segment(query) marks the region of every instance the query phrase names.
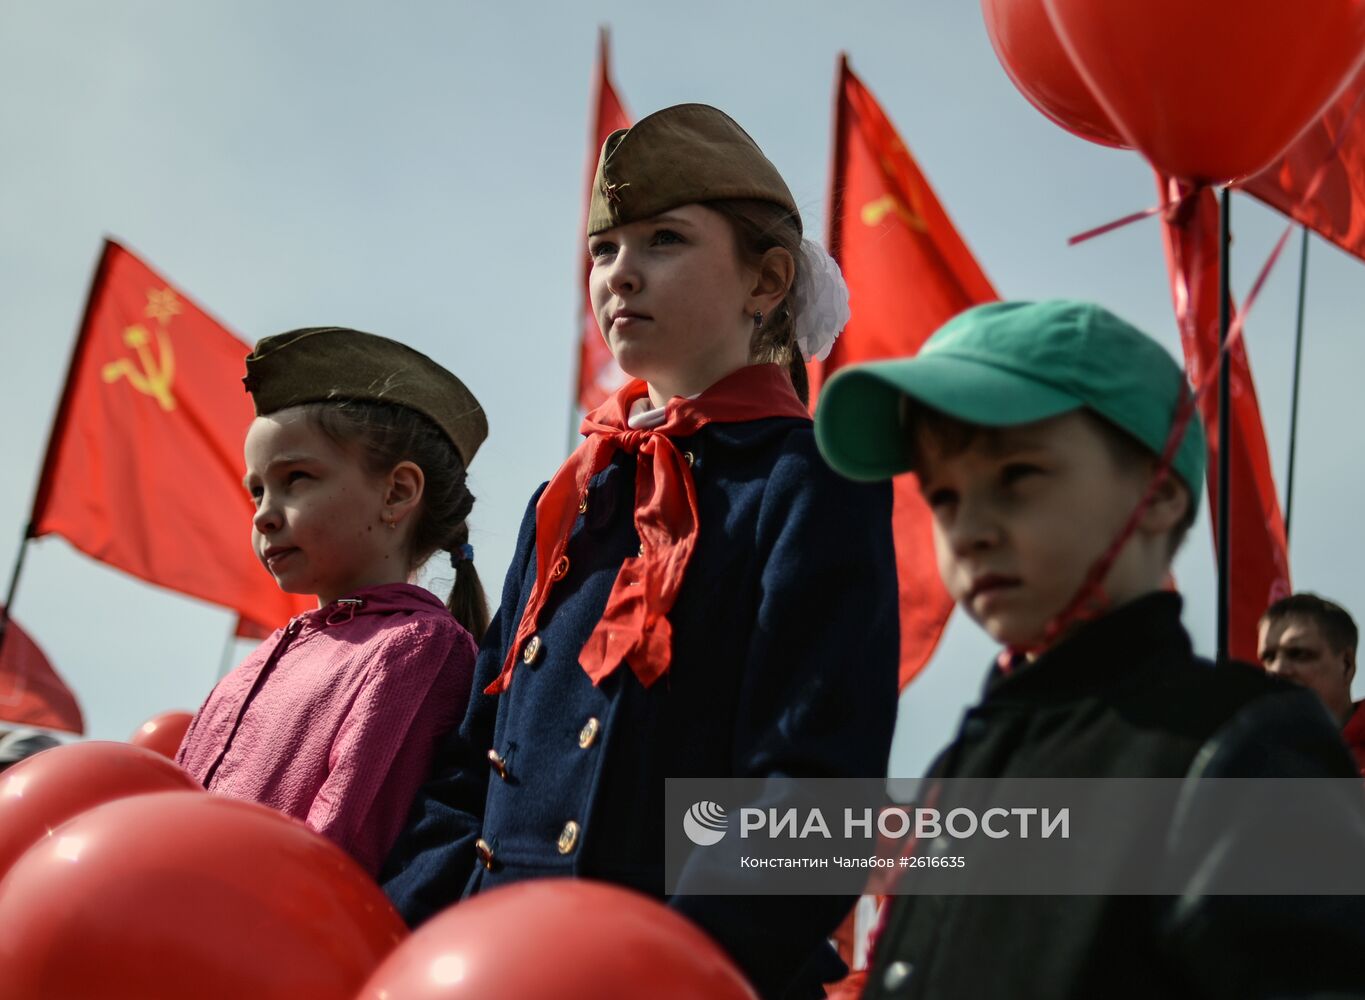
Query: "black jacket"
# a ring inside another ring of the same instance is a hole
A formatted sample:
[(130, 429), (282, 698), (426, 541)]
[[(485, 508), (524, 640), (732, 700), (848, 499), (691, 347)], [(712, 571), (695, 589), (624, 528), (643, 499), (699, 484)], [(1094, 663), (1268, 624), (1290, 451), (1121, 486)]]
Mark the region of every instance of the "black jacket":
[[(1230, 822), (1217, 842), (1199, 843), (1187, 890), (1178, 896), (894, 896), (876, 947), (864, 998), (1060, 999), (1105, 997), (1255, 997), (1365, 994), (1365, 898), (1207, 895), (1199, 890), (1237, 850), (1238, 824)], [(1355, 772), (1333, 723), (1316, 696), (1239, 662), (1217, 666), (1195, 657), (1179, 618), (1179, 596), (1151, 594), (1084, 626), (1038, 660), (1008, 674), (993, 668), (980, 703), (966, 712), (957, 736), (930, 769), (930, 778), (1013, 778), (1351, 777)], [(1156, 832), (1135, 828), (1102, 848), (1116, 865), (1128, 851), (1171, 840), (1169, 823)], [(1330, 824), (1365, 850), (1365, 803), (1345, 800)]]

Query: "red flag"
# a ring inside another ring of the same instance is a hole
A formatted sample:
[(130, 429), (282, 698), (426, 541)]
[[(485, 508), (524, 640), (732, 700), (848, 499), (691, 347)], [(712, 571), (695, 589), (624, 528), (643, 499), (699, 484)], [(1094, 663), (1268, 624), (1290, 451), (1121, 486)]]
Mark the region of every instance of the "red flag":
[(263, 640), (270, 635), (273, 629), (251, 619), (239, 616), (233, 633), (235, 638), (245, 640)]
[(29, 529), (30, 538), (58, 533), (86, 554), (150, 582), (231, 608), (243, 618), (272, 627), (314, 604), (304, 596), (283, 594), (253, 554), (249, 541), (252, 506), (244, 488), (242, 443), (254, 410), (241, 382), (248, 347), (123, 248), (109, 240), (99, 263), (47, 452)]
[(81, 710), (73, 693), (57, 673), (39, 647), (13, 619), (7, 617), (4, 608), (0, 605), (0, 720), (30, 726), (67, 731), (79, 735), (84, 735), (84, 723)]
[[(1229, 351), (1232, 431), (1229, 467), (1229, 568), (1230, 586), (1228, 644), (1231, 657), (1253, 663), (1257, 662), (1257, 624), (1267, 605), (1291, 592), (1285, 532), (1244, 337)], [(1207, 481), (1210, 510), (1217, 511), (1217, 469), (1221, 437), (1218, 423), (1219, 281), (1219, 210), (1215, 194), (1206, 188), (1187, 200), (1179, 216), (1165, 221), (1163, 231), (1175, 307), (1189, 376), (1196, 391), (1207, 381), (1215, 382), (1200, 402), (1208, 440)], [(1183, 193), (1176, 182), (1157, 177), (1163, 194), (1175, 200)], [(1218, 528), (1214, 518), (1215, 546)]]
[[(999, 298), (882, 109), (841, 56), (837, 88), (834, 152), (827, 242), (849, 285), (852, 318), (825, 362), (809, 365), (813, 398), (823, 380), (845, 364), (914, 354), (936, 329), (962, 309)], [(896, 478), (894, 520), (901, 603), (901, 686), (907, 684), (929, 659), (938, 642), (953, 604), (939, 580), (933, 548), (931, 516), (911, 475)]]
[[(1353, 81), (1314, 124), (1297, 139), (1278, 163), (1240, 185), (1248, 193), (1313, 230), (1353, 255), (1365, 259), (1365, 107), (1365, 69)], [(1322, 176), (1312, 197), (1304, 201), (1315, 178)]]
[[(603, 403), (627, 378), (617, 365), (600, 331), (587, 291), (587, 284), (590, 261), (585, 250), (582, 257), (582, 276), (584, 295), (582, 307), (576, 397), (578, 406), (586, 412)], [(632, 123), (619, 98), (610, 77), (608, 35), (605, 28), (600, 31), (598, 64), (592, 109), (594, 115), (590, 139), (582, 232), (586, 230), (586, 220), (600, 150), (607, 137), (616, 130), (630, 127)]]

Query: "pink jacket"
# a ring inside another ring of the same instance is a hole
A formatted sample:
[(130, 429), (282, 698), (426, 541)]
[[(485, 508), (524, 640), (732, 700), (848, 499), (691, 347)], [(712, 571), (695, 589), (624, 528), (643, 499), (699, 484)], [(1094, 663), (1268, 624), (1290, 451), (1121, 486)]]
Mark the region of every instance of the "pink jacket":
[(372, 874), (376, 873), (404, 822), (411, 803), (428, 774), (439, 739), (462, 720), (469, 698), (477, 649), (475, 641), (430, 592), (406, 583), (363, 588), (351, 597), (300, 615), (274, 634), (217, 685), (190, 724), (176, 761), (215, 794), (264, 803), (300, 820), (346, 849)]

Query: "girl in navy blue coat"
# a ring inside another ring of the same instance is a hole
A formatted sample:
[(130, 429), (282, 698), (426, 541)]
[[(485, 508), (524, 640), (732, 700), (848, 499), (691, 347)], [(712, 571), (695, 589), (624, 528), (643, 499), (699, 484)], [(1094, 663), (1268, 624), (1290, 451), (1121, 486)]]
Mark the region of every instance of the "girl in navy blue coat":
[[(531, 500), (500, 602), (477, 662), (474, 697), (461, 727), (450, 736), (386, 868), (385, 890), (414, 925), (466, 895), (527, 878), (582, 875), (663, 897), (665, 825), (664, 786), (668, 778), (879, 777), (885, 775), (897, 700), (898, 623), (889, 484), (856, 484), (831, 472), (817, 453), (806, 403), (804, 357), (823, 357), (847, 317), (846, 292), (831, 259), (801, 234), (801, 219), (784, 180), (741, 127), (713, 107), (684, 105), (661, 111), (607, 138), (599, 162), (588, 223), (592, 305), (611, 352), (632, 381), (583, 421), (584, 442)], [(719, 940), (765, 997), (822, 997), (820, 982), (838, 978), (841, 965), (825, 941), (853, 903), (853, 898), (694, 894), (686, 885), (707, 872), (705, 849), (697, 849), (668, 902)]]

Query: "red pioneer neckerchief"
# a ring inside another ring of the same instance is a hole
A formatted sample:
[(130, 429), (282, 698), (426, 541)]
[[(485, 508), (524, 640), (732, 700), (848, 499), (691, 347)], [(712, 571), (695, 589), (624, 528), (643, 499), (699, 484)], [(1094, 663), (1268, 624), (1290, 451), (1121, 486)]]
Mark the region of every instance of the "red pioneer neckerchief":
[(517, 657), (538, 626), (537, 620), (553, 586), (568, 572), (564, 551), (592, 477), (605, 468), (618, 450), (637, 454), (634, 521), (641, 543), (639, 556), (626, 558), (615, 580), (602, 617), (580, 653), (579, 662), (596, 686), (625, 660), (646, 688), (666, 672), (671, 662), (671, 629), (667, 616), (676, 599), (697, 539), (698, 515), (696, 491), (689, 463), (674, 445), (672, 438), (690, 436), (709, 423), (741, 422), (771, 417), (809, 418), (809, 412), (796, 395), (787, 372), (775, 363), (744, 366), (692, 399), (675, 397), (668, 401), (663, 424), (647, 429), (629, 429), (628, 420), (633, 402), (647, 395), (646, 382), (634, 380), (585, 417), (580, 430), (586, 439), (553, 476), (536, 505), (536, 581), (498, 677), (484, 691), (495, 695), (508, 688)]

